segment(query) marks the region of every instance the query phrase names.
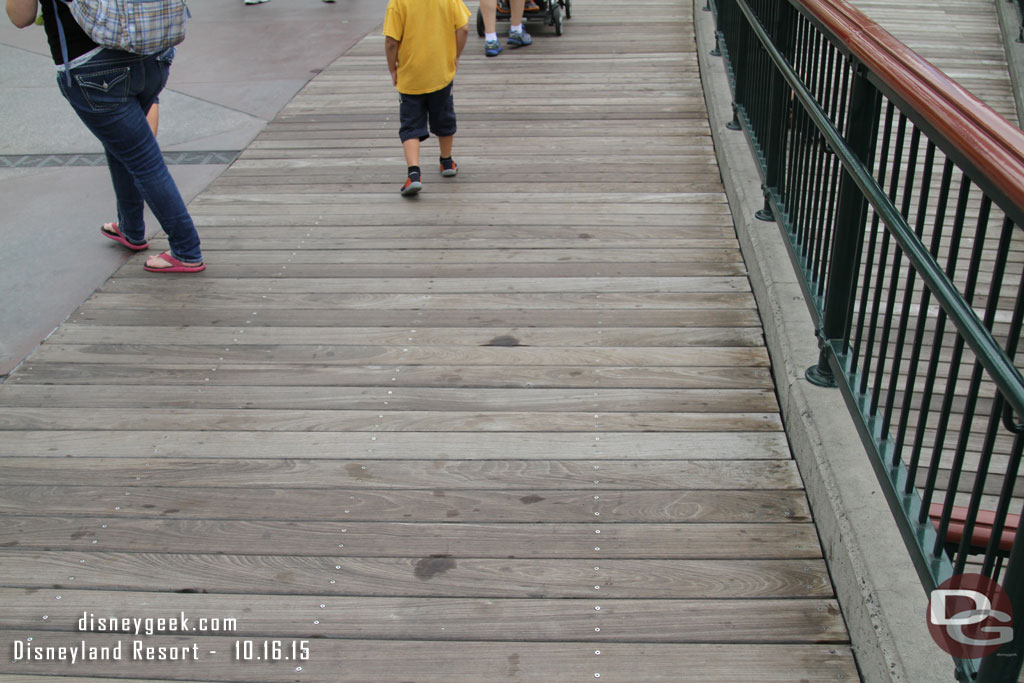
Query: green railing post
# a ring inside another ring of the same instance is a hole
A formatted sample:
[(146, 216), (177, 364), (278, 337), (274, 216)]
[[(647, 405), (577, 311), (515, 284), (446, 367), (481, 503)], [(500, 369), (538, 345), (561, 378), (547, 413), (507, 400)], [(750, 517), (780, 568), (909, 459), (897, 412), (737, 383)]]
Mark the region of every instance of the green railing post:
[(742, 131), (740, 111), (747, 103), (749, 95), (750, 69), (749, 70), (750, 52), (753, 47), (749, 28), (743, 18), (741, 12), (736, 9), (731, 9), (727, 15), (727, 19), (730, 23), (727, 29), (727, 46), (731, 52), (731, 59), (734, 63), (733, 68), (733, 79), (734, 83), (733, 98), (733, 118), (726, 126), (729, 130)]
[[(829, 273), (818, 337), (821, 350), (818, 363), (807, 370), (804, 376), (813, 384), (826, 387), (837, 386), (829, 360), (832, 353), (831, 341), (844, 338), (856, 281), (857, 254), (860, 248), (867, 217), (868, 201), (851, 176), (844, 170), (840, 183), (836, 212), (835, 232), (829, 260)], [(881, 94), (868, 80), (864, 68), (858, 65), (854, 71), (845, 141), (850, 150), (870, 173), (881, 108)]]
[(1013, 544), (1007, 566), (1000, 583), (1010, 599), (1013, 610), (1013, 640), (999, 648), (996, 652), (983, 659), (976, 678), (976, 683), (1015, 683), (1018, 679), (1024, 659), (1024, 597), (1024, 583), (1021, 576), (1024, 565), (1024, 543), (1018, 535)]
[[(781, 185), (786, 158), (784, 147), (792, 95), (783, 75), (776, 69), (772, 69), (769, 88), (770, 92), (768, 122), (764, 144), (764, 206), (754, 216), (759, 220), (772, 222), (775, 218), (770, 199), (772, 192), (782, 195)], [(774, 43), (785, 59), (792, 60), (792, 46), (791, 29), (796, 11), (788, 2), (782, 2), (777, 8), (773, 24), (770, 28)]]

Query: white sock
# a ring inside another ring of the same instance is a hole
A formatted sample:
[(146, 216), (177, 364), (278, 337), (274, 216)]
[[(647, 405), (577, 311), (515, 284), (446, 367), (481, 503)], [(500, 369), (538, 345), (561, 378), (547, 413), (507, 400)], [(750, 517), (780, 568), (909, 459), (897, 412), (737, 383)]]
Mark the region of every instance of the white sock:
[(510, 26), (510, 33), (515, 32), (520, 32), (520, 34), (523, 30), (523, 26), (524, 25), (520, 24), (515, 26)]
[(485, 41), (497, 41), (497, 34), (495, 33), (486, 33), (485, 36)]

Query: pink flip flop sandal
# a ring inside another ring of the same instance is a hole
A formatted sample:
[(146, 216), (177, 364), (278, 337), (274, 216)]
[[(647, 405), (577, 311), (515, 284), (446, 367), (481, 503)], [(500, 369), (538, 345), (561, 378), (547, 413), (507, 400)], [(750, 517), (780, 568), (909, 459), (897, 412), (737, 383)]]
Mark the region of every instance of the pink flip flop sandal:
[(147, 249), (149, 246), (148, 240), (138, 245), (127, 240), (120, 230), (117, 222), (113, 222), (101, 225), (101, 233), (106, 237), (117, 242), (123, 246), (133, 251), (141, 251)]
[(169, 252), (165, 252), (153, 257), (161, 260), (169, 265), (165, 267), (153, 267), (147, 264), (143, 264), (146, 271), (158, 273), (195, 273), (205, 270), (205, 264), (202, 262), (192, 264), (183, 262), (174, 257)]

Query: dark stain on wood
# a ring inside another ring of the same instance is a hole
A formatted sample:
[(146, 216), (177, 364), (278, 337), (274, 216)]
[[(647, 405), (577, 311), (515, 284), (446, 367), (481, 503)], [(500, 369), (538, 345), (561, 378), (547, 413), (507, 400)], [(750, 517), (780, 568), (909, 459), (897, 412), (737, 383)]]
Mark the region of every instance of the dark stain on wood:
[(509, 347), (521, 346), (520, 340), (511, 335), (502, 335), (494, 338), (483, 346)]
[(414, 570), (414, 574), (418, 579), (426, 581), (438, 575), (444, 574), (450, 570), (455, 569), (457, 565), (455, 559), (449, 555), (445, 554), (438, 554), (420, 559), (416, 564)]
[(514, 677), (520, 672), (519, 665), (520, 656), (515, 653), (507, 657), (509, 667), (508, 674), (509, 678)]

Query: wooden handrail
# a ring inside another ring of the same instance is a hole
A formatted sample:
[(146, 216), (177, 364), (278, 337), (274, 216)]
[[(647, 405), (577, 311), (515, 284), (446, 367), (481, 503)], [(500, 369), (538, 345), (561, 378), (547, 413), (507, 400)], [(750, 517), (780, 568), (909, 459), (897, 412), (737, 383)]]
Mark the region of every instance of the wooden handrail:
[[(995, 511), (982, 509), (978, 511), (971, 538), (971, 548), (986, 548), (990, 540), (996, 515)], [(951, 515), (946, 538), (946, 543), (956, 545), (960, 543), (965, 529), (969, 508), (962, 506), (952, 506)], [(1000, 537), (999, 550), (1007, 553), (1012, 547), (1020, 522), (1021, 515), (1008, 514)], [(943, 512), (943, 503), (933, 503), (929, 510), (929, 517), (937, 528)]]
[(857, 60), (861, 62), (899, 99), (926, 119), (927, 123), (976, 169), (986, 176), (993, 187), (1015, 206), (1002, 208), (1015, 217), (1024, 216), (1024, 133), (861, 12), (842, 0), (799, 0), (808, 13), (842, 41)]

